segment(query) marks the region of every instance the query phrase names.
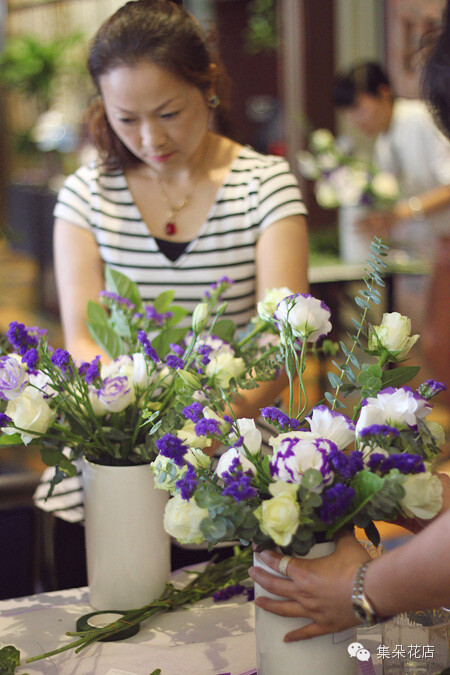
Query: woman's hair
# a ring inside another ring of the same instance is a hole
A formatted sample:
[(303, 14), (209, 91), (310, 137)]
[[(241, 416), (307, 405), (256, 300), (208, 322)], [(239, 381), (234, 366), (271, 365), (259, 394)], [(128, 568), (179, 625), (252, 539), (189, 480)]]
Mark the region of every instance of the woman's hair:
[(380, 86), (386, 86), (391, 88), (389, 78), (381, 66), (375, 62), (365, 62), (351, 68), (346, 74), (338, 76), (335, 81), (333, 88), (332, 95), (334, 101), (338, 106), (347, 107), (352, 106), (355, 102), (356, 96), (361, 93), (376, 96), (380, 94), (379, 90)]
[(436, 123), (445, 135), (450, 138), (450, 0), (448, 0), (447, 7), (444, 13), (442, 29), (440, 30), (438, 38), (434, 40), (432, 45), (429, 49), (428, 56), (422, 75), (422, 89)]
[[(135, 0), (127, 3), (105, 21), (98, 31), (92, 43), (88, 59), (88, 68), (93, 81), (100, 93), (99, 81), (101, 76), (118, 67), (133, 67), (144, 61), (157, 65), (196, 87), (205, 94), (212, 86), (220, 101), (220, 106), (228, 106), (229, 80), (218, 56), (214, 54), (196, 19), (179, 4), (166, 0)], [(141, 163), (139, 159), (126, 148), (112, 129), (107, 119), (102, 100), (99, 95), (87, 112), (87, 122), (90, 134), (105, 163), (112, 168)], [(215, 69), (210, 68), (211, 64), (215, 64)]]

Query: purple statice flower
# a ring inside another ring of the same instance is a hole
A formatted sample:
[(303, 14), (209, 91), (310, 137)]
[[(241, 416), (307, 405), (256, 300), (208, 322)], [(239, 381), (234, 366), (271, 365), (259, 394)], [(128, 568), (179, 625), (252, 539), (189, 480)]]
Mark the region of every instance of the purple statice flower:
[(46, 329), (41, 328), (37, 326), (31, 326), (33, 327), (28, 327), (27, 330), (30, 335), (34, 335), (38, 337), (39, 338), (44, 336), (48, 334), (48, 330)]
[(243, 446), (244, 441), (244, 437), (242, 435), (240, 436), (239, 436), (232, 446), (229, 447), (233, 448), (239, 448)]
[(322, 504), (320, 512), (320, 519), (327, 524), (331, 524), (335, 519), (344, 514), (350, 505), (354, 497), (355, 493), (354, 489), (341, 483), (339, 483), (323, 492), (322, 497)]
[(364, 437), (370, 435), (374, 435), (385, 436), (385, 437), (389, 436), (398, 437), (399, 435), (399, 430), (395, 427), (389, 425), (381, 424), (374, 424), (360, 430), (359, 435), (360, 437)]
[(445, 384), (431, 379), (428, 379), (419, 386), (418, 391), (420, 395), (424, 398), (428, 400), (435, 396), (441, 392), (446, 390), (447, 388)]
[(6, 427), (8, 424), (12, 422), (12, 420), (9, 416), (4, 413), (0, 413), (0, 428)]
[(330, 465), (330, 469), (339, 474), (343, 479), (347, 479), (351, 477), (351, 467), (349, 459), (345, 454), (337, 448), (333, 448), (326, 456), (326, 459)]
[(166, 359), (166, 363), (169, 368), (176, 369), (183, 369), (183, 359), (177, 356), (170, 354), (169, 354)]
[(223, 415), (223, 420), (228, 423), (231, 424), (233, 423), (233, 420), (231, 416), (227, 415)]
[(371, 453), (367, 463), (368, 468), (372, 471), (377, 471), (380, 466), (382, 462), (386, 457), (384, 454), (380, 453), (372, 452), (374, 453)]
[(183, 457), (189, 449), (187, 445), (183, 445), (182, 441), (176, 436), (172, 434), (166, 434), (156, 441), (156, 447), (161, 455), (173, 460), (174, 463), (178, 466), (183, 466), (184, 462)]
[(33, 371), (39, 359), (38, 350), (34, 347), (29, 348), (22, 357), (22, 362), (26, 364), (29, 369)]
[(127, 309), (134, 310), (136, 305), (127, 298), (122, 297), (115, 293), (104, 290), (100, 292), (100, 297), (106, 299), (111, 300), (117, 304), (126, 307)]
[(198, 422), (201, 418), (203, 410), (203, 406), (198, 402), (195, 402), (183, 408), (183, 414), (186, 419), (191, 419), (194, 423)]
[(166, 320), (172, 317), (173, 313), (169, 312), (163, 313), (158, 313), (154, 306), (150, 305), (146, 305), (144, 309), (145, 309), (145, 314), (146, 318), (154, 323), (158, 326), (161, 326), (164, 322)]
[(403, 474), (413, 474), (422, 473), (426, 471), (422, 458), (418, 454), (401, 453), (397, 454), (391, 454), (382, 461), (378, 468), (382, 475), (388, 474), (391, 469), (397, 469)]
[(237, 595), (245, 594), (247, 588), (241, 584), (237, 583), (238, 584), (230, 585), (217, 591), (213, 594), (213, 598), (214, 602), (219, 602), (227, 600)]
[(246, 587), (246, 589), (244, 592), (247, 597), (247, 601), (251, 603), (254, 599), (255, 594), (254, 589), (254, 587)]
[(348, 456), (349, 463), (351, 476), (353, 476), (364, 469), (363, 454), (361, 451), (351, 451)]
[(101, 357), (99, 354), (91, 362), (86, 364), (87, 367), (84, 374), (84, 379), (87, 384), (92, 384), (96, 379), (100, 377), (99, 364)]
[(71, 357), (68, 351), (60, 348), (57, 348), (51, 357), (51, 361), (53, 365), (57, 366), (65, 374), (69, 373), (70, 374), (72, 373), (71, 362)]
[(275, 407), (265, 407), (261, 409), (261, 416), (268, 421), (273, 423), (278, 426), (281, 431), (292, 430), (297, 430), (300, 426), (300, 422), (294, 418), (290, 418), (287, 414)]
[(156, 351), (152, 346), (150, 340), (149, 340), (145, 331), (142, 330), (138, 332), (138, 341), (141, 345), (143, 349), (145, 355), (156, 363), (160, 360)]
[(194, 468), (189, 464), (187, 470), (182, 478), (176, 481), (176, 488), (180, 490), (181, 496), (183, 500), (189, 501), (192, 497), (196, 487), (198, 484), (198, 478)]
[(143, 313), (141, 312), (137, 312), (133, 314), (132, 319), (134, 321), (138, 321), (143, 317)]
[(182, 346), (175, 343), (170, 343), (170, 347), (176, 356), (181, 357), (184, 355), (184, 349)]
[(207, 345), (202, 345), (198, 348), (197, 352), (202, 358), (201, 357), (201, 362), (203, 365), (207, 365), (210, 361), (210, 360), (209, 356), (212, 350), (213, 350), (211, 346)]
[(12, 321), (9, 325), (6, 336), (13, 348), (22, 356), (32, 347), (37, 347), (39, 341), (37, 335), (31, 335), (25, 325), (16, 321)]
[(217, 420), (204, 418), (198, 421), (195, 426), (195, 432), (197, 436), (201, 436), (214, 435), (220, 434), (221, 431), (219, 422)]
[(257, 495), (256, 489), (251, 486), (252, 474), (249, 472), (243, 472), (240, 463), (239, 457), (235, 457), (230, 464), (228, 471), (225, 471), (220, 475), (224, 482), (224, 488), (221, 494), (230, 496), (237, 502), (239, 502), (253, 497)]

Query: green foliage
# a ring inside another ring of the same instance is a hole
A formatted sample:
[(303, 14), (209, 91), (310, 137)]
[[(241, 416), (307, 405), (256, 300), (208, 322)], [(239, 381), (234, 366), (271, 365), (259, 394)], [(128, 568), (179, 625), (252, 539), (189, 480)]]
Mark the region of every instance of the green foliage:
[(20, 654), (19, 650), (12, 645), (8, 645), (0, 649), (0, 675), (14, 675), (15, 669), (20, 666)]
[(245, 35), (247, 49), (253, 54), (263, 51), (275, 51), (279, 45), (279, 40), (277, 26), (277, 4), (276, 0), (252, 0), (248, 7), (247, 29)]

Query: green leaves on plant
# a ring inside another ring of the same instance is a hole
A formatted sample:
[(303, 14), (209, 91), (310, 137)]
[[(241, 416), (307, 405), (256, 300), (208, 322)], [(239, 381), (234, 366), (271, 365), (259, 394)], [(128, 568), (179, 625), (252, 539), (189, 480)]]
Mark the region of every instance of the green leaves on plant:
[(399, 387), (405, 384), (414, 378), (420, 370), (420, 366), (400, 366), (390, 370), (384, 371), (381, 378), (383, 387)]
[(114, 329), (107, 325), (95, 324), (88, 323), (87, 326), (89, 332), (91, 336), (95, 341), (113, 360), (122, 354), (126, 353), (124, 342), (114, 330)]
[(12, 645), (8, 645), (0, 649), (0, 675), (14, 675), (15, 669), (20, 666), (20, 651)]
[(107, 287), (109, 291), (115, 293), (121, 297), (126, 298), (136, 305), (140, 305), (140, 294), (137, 285), (126, 276), (106, 265), (105, 272), (105, 278)]

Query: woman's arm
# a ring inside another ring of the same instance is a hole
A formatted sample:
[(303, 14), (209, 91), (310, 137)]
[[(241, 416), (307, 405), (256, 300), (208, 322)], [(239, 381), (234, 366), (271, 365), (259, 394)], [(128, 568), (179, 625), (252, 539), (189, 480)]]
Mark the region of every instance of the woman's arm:
[(60, 219), (56, 219), (54, 230), (54, 253), (56, 281), (62, 323), (66, 347), (74, 358), (80, 360), (92, 360), (98, 353), (103, 355), (102, 351), (90, 336), (86, 326), (87, 315), (86, 311), (88, 300), (98, 301), (100, 291), (104, 288), (102, 263), (94, 236), (89, 232), (79, 227)]
[[(313, 621), (304, 627), (289, 633), (285, 636), (285, 641), (294, 641), (343, 630), (359, 623), (353, 611), (351, 600), (354, 578), (359, 565), (369, 557), (352, 535), (345, 534), (338, 539), (335, 552), (325, 558), (310, 560), (292, 559), (287, 566), (288, 580), (278, 578), (257, 567), (249, 568), (250, 576), (269, 592), (288, 598), (286, 601), (277, 601), (262, 596), (255, 601), (259, 607), (276, 614), (289, 617), (308, 617)], [(397, 548), (371, 561), (365, 574), (364, 591), (379, 616), (385, 618), (404, 611), (450, 606), (450, 510), (447, 510), (419, 534)], [(265, 551), (257, 555), (273, 570), (278, 571), (281, 555), (273, 551)]]

